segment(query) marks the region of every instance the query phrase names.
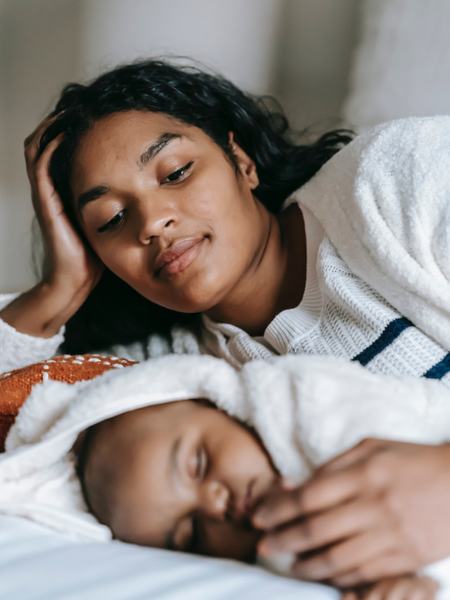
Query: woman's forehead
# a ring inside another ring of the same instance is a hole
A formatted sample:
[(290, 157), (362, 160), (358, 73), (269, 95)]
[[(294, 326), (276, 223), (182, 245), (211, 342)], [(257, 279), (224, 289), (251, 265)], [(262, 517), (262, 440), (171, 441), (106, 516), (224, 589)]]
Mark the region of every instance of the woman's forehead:
[[(79, 147), (84, 145), (84, 142), (95, 140), (106, 142), (113, 138), (124, 137), (130, 142), (143, 136), (152, 136), (156, 137), (166, 131), (183, 134), (191, 138), (202, 135), (202, 130), (196, 127), (162, 113), (158, 113), (147, 111), (125, 111), (127, 112), (114, 113), (106, 116), (94, 122), (90, 128), (84, 133), (80, 141)], [(129, 137), (132, 132), (133, 138)]]

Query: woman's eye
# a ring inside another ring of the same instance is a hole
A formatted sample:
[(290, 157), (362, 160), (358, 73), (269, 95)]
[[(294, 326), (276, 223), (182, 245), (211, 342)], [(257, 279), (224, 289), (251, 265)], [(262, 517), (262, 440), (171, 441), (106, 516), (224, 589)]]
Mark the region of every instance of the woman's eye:
[(123, 220), (125, 211), (123, 210), (118, 213), (110, 220), (106, 223), (97, 229), (97, 232), (102, 233), (106, 231), (112, 230), (116, 228)]
[(174, 183), (180, 181), (191, 167), (193, 165), (193, 161), (191, 161), (187, 163), (187, 164), (173, 172), (163, 179), (162, 183)]

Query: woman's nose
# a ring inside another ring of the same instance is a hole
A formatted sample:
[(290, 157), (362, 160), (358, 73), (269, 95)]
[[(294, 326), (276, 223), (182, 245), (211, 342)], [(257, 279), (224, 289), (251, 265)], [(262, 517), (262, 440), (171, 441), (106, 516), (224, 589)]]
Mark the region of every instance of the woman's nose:
[(153, 239), (164, 235), (167, 231), (169, 229), (174, 226), (177, 221), (175, 212), (170, 206), (158, 207), (155, 202), (153, 206), (142, 206), (138, 214), (138, 237), (141, 244), (149, 244)]
[(201, 511), (207, 516), (222, 520), (224, 519), (227, 512), (228, 506), (230, 499), (230, 493), (227, 487), (219, 481), (210, 480), (205, 482), (201, 489), (200, 507)]

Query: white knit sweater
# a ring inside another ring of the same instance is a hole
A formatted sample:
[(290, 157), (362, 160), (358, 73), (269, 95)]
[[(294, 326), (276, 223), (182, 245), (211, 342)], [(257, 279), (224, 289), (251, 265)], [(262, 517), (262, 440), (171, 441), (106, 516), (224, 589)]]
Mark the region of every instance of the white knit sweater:
[[(317, 175), (292, 197), (303, 210), (307, 231), (307, 286), (300, 307), (280, 313), (269, 325), (262, 339), (253, 338), (233, 326), (216, 324), (205, 318), (204, 342), (207, 351), (240, 365), (249, 359), (287, 353), (331, 354), (357, 360), (373, 371), (389, 374), (428, 376), (449, 383), (450, 317), (450, 158), (450, 116), (416, 119), (404, 119), (379, 126), (360, 136), (324, 165)], [(63, 338), (63, 328), (56, 337), (44, 340), (21, 334), (0, 320), (0, 372), (50, 357), (56, 352)], [(176, 329), (173, 333), (171, 346), (153, 335), (146, 344), (112, 348), (111, 352), (139, 360), (168, 352), (195, 353), (201, 349), (192, 335)], [(10, 302), (10, 297), (0, 297), (0, 307)]]
[[(340, 257), (318, 222), (308, 209), (300, 204), (305, 224), (307, 243), (307, 274), (304, 295), (298, 307), (280, 312), (266, 328), (263, 336), (255, 338), (233, 325), (213, 322), (207, 318), (203, 319), (206, 329), (205, 339), (211, 349), (220, 348), (223, 356), (234, 365), (240, 366), (250, 360), (267, 359), (274, 355), (295, 354), (308, 354), (337, 356), (358, 362), (373, 372), (399, 376), (410, 375), (440, 380), (450, 387), (450, 356), (443, 346), (416, 327), (369, 285), (354, 273)], [(292, 199), (298, 202), (297, 194)]]

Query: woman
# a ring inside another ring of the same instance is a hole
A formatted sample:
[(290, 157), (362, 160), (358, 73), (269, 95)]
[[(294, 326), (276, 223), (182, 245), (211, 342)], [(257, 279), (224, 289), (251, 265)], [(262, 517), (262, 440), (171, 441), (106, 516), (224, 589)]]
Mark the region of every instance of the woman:
[[(67, 85), (52, 115), (26, 141), (26, 158), (35, 209), (44, 235), (48, 260), (41, 283), (4, 307), (0, 314), (0, 339), (5, 347), (2, 370), (51, 356), (65, 339), (64, 348), (71, 353), (97, 349), (116, 343), (139, 343), (132, 350), (136, 358), (155, 353), (155, 339), (168, 340), (166, 349), (197, 352), (199, 346), (238, 365), (253, 358), (288, 352), (332, 353), (358, 361), (377, 372), (403, 374), (406, 366), (397, 360), (382, 360), (373, 346), (386, 329), (412, 360), (409, 373), (446, 380), (446, 359), (450, 346), (445, 326), (450, 322), (444, 293), (436, 299), (421, 295), (420, 280), (415, 289), (400, 269), (385, 261), (379, 247), (346, 252), (346, 228), (352, 220), (331, 211), (333, 195), (347, 197), (346, 180), (378, 181), (367, 165), (367, 156), (387, 156), (388, 172), (395, 166), (403, 176), (411, 164), (391, 159), (397, 128), (352, 142), (306, 186), (302, 186), (351, 138), (345, 130), (329, 133), (308, 147), (292, 143), (286, 120), (222, 79), (193, 69), (175, 67), (165, 62), (147, 61), (108, 72), (89, 85)], [(433, 544), (424, 543), (416, 509), (405, 515), (403, 500), (418, 497), (432, 507), (436, 500), (450, 500), (450, 489), (435, 482), (448, 482), (449, 449), (429, 448), (379, 442), (361, 446), (331, 464), (299, 492), (288, 491), (272, 501), (270, 521), (260, 516), (261, 527), (281, 526), (278, 533), (263, 542), (268, 552), (271, 543), (300, 553), (322, 548), (314, 557), (300, 560), (298, 571), (305, 578), (330, 580), (347, 585), (412, 570), (450, 553), (450, 533), (434, 522), (437, 512), (430, 510), (429, 532), (434, 532)], [(408, 269), (416, 249), (398, 244), (396, 258)], [(412, 493), (411, 483), (428, 477), (433, 472), (433, 483)], [(425, 237), (442, 220), (435, 214)], [(410, 142), (410, 132), (403, 132), (398, 146)], [(363, 209), (354, 201), (355, 218), (363, 217)], [(345, 505), (352, 501), (352, 519), (348, 520)], [(446, 291), (446, 284), (435, 278), (436, 289)], [(429, 125), (414, 124), (412, 136)], [(20, 362), (7, 350), (20, 348)], [(384, 236), (395, 220), (387, 226), (376, 224)], [(341, 218), (340, 229), (334, 238), (333, 225)], [(399, 470), (408, 474), (403, 480), (395, 476)], [(299, 199), (289, 196), (302, 187)], [(413, 352), (417, 345), (425, 349), (422, 354)], [(369, 257), (375, 264), (365, 269)]]

